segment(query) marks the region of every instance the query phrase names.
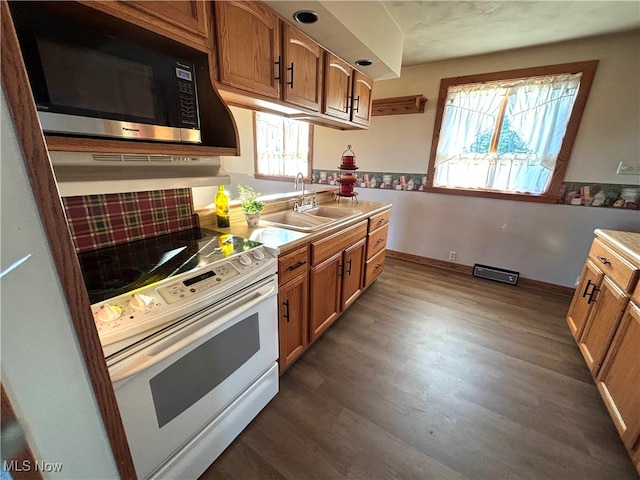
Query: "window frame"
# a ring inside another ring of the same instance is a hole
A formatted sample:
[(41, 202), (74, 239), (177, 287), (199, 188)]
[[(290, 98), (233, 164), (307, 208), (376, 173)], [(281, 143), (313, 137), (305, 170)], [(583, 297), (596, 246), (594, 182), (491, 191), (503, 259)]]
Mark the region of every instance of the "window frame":
[[(295, 179), (295, 176), (273, 175), (258, 173), (258, 149), (256, 121), (257, 121), (257, 113), (266, 113), (271, 115), (282, 116), (275, 112), (267, 111), (253, 111), (252, 119), (253, 121), (253, 139), (254, 161), (254, 178), (258, 179), (282, 181), (291, 181)], [(307, 170), (305, 173), (304, 181), (310, 181), (312, 177), (313, 163), (313, 151), (314, 125), (309, 122), (309, 135)], [(299, 121), (295, 119), (289, 119)]]
[[(492, 198), (533, 202), (544, 203), (558, 203), (560, 192), (566, 173), (582, 116), (588, 98), (599, 61), (595, 60), (585, 61), (519, 69), (465, 76), (445, 78), (441, 80), (427, 173), (427, 181), (424, 187), (425, 192)], [(550, 183), (548, 191), (543, 194), (514, 193), (504, 191), (485, 189), (468, 189), (457, 187), (444, 187), (434, 186), (436, 153), (440, 136), (445, 105), (449, 87), (460, 85), (507, 80), (513, 80), (558, 74), (575, 73), (582, 72), (580, 86), (557, 159), (555, 168)]]

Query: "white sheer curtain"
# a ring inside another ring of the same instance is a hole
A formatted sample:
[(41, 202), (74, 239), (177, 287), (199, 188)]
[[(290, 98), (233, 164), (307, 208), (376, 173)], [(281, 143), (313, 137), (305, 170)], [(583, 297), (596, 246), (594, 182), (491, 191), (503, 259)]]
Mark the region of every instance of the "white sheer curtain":
[[(449, 89), (445, 107), (436, 157), (434, 186), (488, 189), (537, 194), (544, 193), (549, 185), (578, 90), (581, 74), (567, 74), (505, 82), (454, 86)], [(496, 126), (496, 121), (506, 95), (507, 101), (502, 125), (497, 126), (502, 131), (497, 151), (489, 151), (488, 144)]]
[(274, 115), (258, 112), (255, 119), (256, 137), (257, 173), (262, 175), (279, 176), (289, 176), (294, 177), (299, 172), (308, 173), (309, 142), (309, 125), (304, 122), (295, 121)]

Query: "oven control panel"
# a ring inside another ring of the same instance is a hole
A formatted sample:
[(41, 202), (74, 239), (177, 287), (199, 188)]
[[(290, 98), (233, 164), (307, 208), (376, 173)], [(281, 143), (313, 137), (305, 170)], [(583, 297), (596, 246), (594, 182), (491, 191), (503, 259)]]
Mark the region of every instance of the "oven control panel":
[(233, 266), (232, 262), (227, 262), (213, 268), (207, 269), (203, 272), (181, 281), (175, 282), (165, 287), (158, 288), (157, 291), (167, 303), (172, 304), (188, 297), (194, 296), (216, 287), (218, 284), (223, 282), (240, 274), (238, 270)]
[(182, 303), (202, 302), (201, 298), (213, 301), (217, 296), (233, 294), (233, 290), (251, 279), (278, 259), (263, 247), (257, 247), (247, 251), (216, 262), (191, 272), (178, 275), (174, 280), (146, 287), (133, 293), (122, 295), (100, 303), (92, 305), (92, 312), (103, 347), (147, 330), (161, 319), (162, 323), (173, 321), (172, 317), (182, 310)]

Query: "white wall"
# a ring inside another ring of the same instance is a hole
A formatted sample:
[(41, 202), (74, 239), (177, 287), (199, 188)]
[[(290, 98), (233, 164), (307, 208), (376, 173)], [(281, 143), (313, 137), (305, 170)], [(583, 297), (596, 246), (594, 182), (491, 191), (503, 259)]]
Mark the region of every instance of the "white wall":
[(62, 470), (56, 474), (43, 472), (45, 478), (73, 479), (118, 478), (118, 473), (78, 346), (70, 317), (44, 234), (42, 225), (25, 169), (3, 92), (0, 111), (2, 140), (1, 161), (1, 267), (3, 272), (16, 261), (31, 255), (21, 266), (3, 276), (1, 282), (1, 325), (2, 380), (37, 461), (62, 463)]
[[(626, 33), (405, 68), (400, 79), (376, 82), (374, 89), (375, 98), (422, 94), (428, 98), (425, 114), (373, 117), (369, 131), (340, 131), (316, 126), (314, 137), (314, 168), (335, 169), (347, 144), (352, 144), (360, 167), (365, 170), (413, 173), (426, 172), (433, 130), (438, 91), (441, 78), (584, 60), (600, 59), (599, 65), (575, 144), (565, 181), (640, 184), (639, 177), (616, 175), (618, 162), (640, 162), (640, 31)], [(418, 192), (403, 192), (359, 189), (359, 198), (394, 203), (388, 242), (388, 249), (447, 261), (450, 249), (456, 251), (459, 264), (481, 263), (519, 271), (523, 277), (566, 286), (573, 286), (584, 262), (596, 228), (640, 231), (640, 215), (638, 211), (542, 204)], [(251, 112), (234, 108), (242, 142), (242, 156), (223, 158), (224, 167), (235, 177), (250, 183), (253, 170), (253, 154)], [(261, 182), (263, 192), (290, 190), (290, 186), (276, 182)]]

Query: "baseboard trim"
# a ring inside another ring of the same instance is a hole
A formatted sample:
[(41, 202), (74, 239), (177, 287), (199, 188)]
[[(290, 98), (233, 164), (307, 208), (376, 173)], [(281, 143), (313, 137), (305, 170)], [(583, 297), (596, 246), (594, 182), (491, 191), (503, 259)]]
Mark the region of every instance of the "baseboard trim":
[[(390, 250), (386, 250), (386, 256), (424, 265), (456, 272), (472, 276), (473, 271), (473, 266), (456, 263), (448, 261), (430, 258), (402, 252)], [(531, 289), (540, 290), (571, 297), (576, 289), (546, 282), (520, 277), (518, 281), (518, 286)]]

